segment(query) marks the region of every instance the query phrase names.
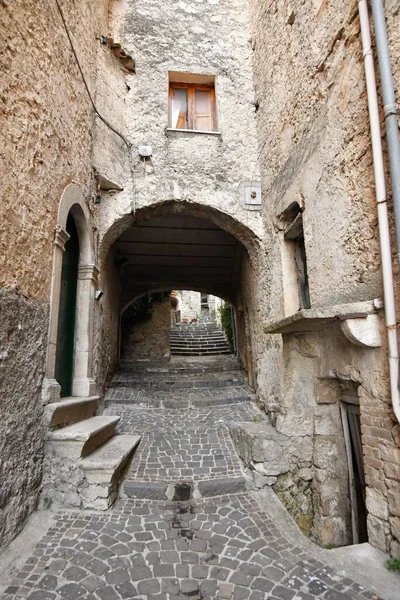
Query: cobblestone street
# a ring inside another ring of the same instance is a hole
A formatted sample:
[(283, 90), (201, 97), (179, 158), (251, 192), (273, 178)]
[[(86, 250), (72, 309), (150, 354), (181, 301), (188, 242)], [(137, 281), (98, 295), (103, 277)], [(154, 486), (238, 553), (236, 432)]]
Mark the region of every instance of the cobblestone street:
[[(262, 492), (246, 491), (247, 481), (228, 431), (227, 424), (261, 418), (250, 391), (232, 358), (207, 359), (211, 369), (207, 393), (195, 384), (206, 379), (200, 363), (187, 361), (186, 371), (174, 369), (174, 362), (153, 378), (153, 393), (147, 381), (156, 373), (141, 367), (142, 378), (136, 373), (122, 377), (117, 374), (106, 398), (105, 413), (120, 415), (119, 433), (141, 433), (142, 440), (129, 467), (116, 505), (108, 512), (63, 512), (56, 515), (53, 523), (4, 595), (4, 600), (77, 600), (117, 600), (121, 599), (194, 600), (228, 599), (239, 600), (311, 600), (318, 597), (327, 600), (362, 600), (379, 598), (374, 590), (364, 587), (365, 582), (351, 578), (345, 569), (334, 569), (327, 550), (319, 549), (299, 535), (295, 540), (272, 516), (260, 500)], [(231, 387), (224, 366), (234, 368), (235, 385)], [(172, 392), (161, 390), (167, 379), (174, 382)], [(208, 406), (214, 388), (217, 392), (215, 406)], [(189, 381), (191, 385), (190, 393), (183, 386)], [(229, 383), (220, 387), (221, 380)]]

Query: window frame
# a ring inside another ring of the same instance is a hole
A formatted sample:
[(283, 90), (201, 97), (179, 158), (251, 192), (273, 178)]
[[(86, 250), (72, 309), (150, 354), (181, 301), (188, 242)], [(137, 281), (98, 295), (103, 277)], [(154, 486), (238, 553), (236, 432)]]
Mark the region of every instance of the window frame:
[[(195, 132), (214, 133), (218, 132), (217, 127), (216, 101), (215, 98), (215, 85), (194, 83), (186, 83), (175, 81), (169, 81), (168, 98), (168, 129), (173, 131), (188, 132)], [(175, 89), (183, 89), (187, 90), (187, 99), (188, 113), (187, 118), (188, 128), (185, 129), (172, 127), (172, 91)], [(194, 127), (196, 123), (196, 103), (195, 98), (197, 89), (198, 91), (210, 91), (211, 113), (211, 129), (207, 130), (197, 129)]]

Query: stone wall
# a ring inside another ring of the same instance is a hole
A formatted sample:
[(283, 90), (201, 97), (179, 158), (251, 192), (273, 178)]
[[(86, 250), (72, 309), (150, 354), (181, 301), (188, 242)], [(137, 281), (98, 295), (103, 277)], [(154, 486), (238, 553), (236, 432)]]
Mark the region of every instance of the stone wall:
[(186, 319), (189, 323), (191, 319), (199, 319), (201, 314), (201, 296), (200, 292), (185, 290), (179, 292), (179, 305), (178, 310), (180, 310), (181, 316), (181, 320)]
[[(0, 432), (1, 448), (1, 492), (0, 545), (8, 543), (22, 527), (25, 519), (35, 507), (40, 489), (44, 437), (40, 389), (45, 367), (54, 236), (59, 202), (66, 185), (72, 181), (78, 183), (86, 199), (91, 196), (92, 186), (91, 160), (92, 146), (92, 108), (65, 33), (56, 3), (29, 0), (25, 2), (3, 3), (0, 14), (3, 48), (0, 59), (2, 111), (0, 117), (0, 128), (2, 132), (0, 209), (1, 371), (0, 396), (2, 400)], [(100, 33), (107, 29), (107, 3), (80, 0), (74, 3), (60, 2), (89, 86), (93, 95)]]
[(149, 319), (138, 323), (133, 323), (123, 319), (124, 326), (121, 329), (121, 358), (126, 361), (141, 360), (145, 359), (150, 360), (157, 360), (165, 357), (169, 357), (169, 334), (171, 326), (171, 305), (170, 300), (166, 298), (162, 302), (154, 301), (151, 306), (151, 314)]
[[(357, 3), (316, 1), (312, 0), (279, 3), (252, 1), (252, 39), (259, 147), (264, 199), (263, 205), (265, 256), (261, 284), (265, 306), (263, 316), (267, 327), (299, 309), (296, 275), (292, 286), (292, 248), (283, 236), (288, 223), (288, 210), (296, 203), (301, 210), (312, 308), (370, 300), (382, 296), (379, 248), (371, 147)], [(294, 512), (312, 495), (310, 531), (322, 543), (344, 544), (349, 540), (348, 484), (339, 471), (346, 468), (338, 398), (331, 404), (319, 400), (319, 387), (325, 379), (339, 381), (349, 379), (359, 382), (364, 462), (367, 484), (368, 531), (371, 544), (399, 556), (398, 507), (393, 500), (399, 487), (398, 426), (390, 409), (385, 339), (381, 348), (360, 348), (347, 341), (337, 329), (328, 327), (317, 333), (267, 335), (258, 368), (258, 399), (269, 414), (279, 433), (292, 436), (292, 447), (302, 440), (307, 464), (304, 478), (297, 467), (291, 468), (291, 477), (276, 482), (277, 490)], [(397, 56), (400, 41), (397, 8), (389, 1), (387, 8), (392, 53)], [(398, 83), (398, 67), (395, 63), (395, 78)], [(336, 466), (326, 459), (333, 456)]]
[[(259, 181), (259, 173), (256, 146), (255, 113), (249, 42), (249, 16), (241, 0), (202, 1), (197, 3), (173, 3), (156, 0), (139, 0), (118, 13), (112, 26), (124, 46), (136, 60), (136, 76), (127, 82), (131, 88), (124, 98), (128, 138), (132, 144), (132, 165), (135, 181), (134, 196), (126, 183), (127, 175), (119, 176), (118, 164), (109, 176), (121, 182), (122, 191), (114, 195), (111, 202), (105, 200), (97, 209), (99, 229), (103, 234), (123, 216), (151, 204), (165, 200), (184, 200), (211, 206), (235, 218), (262, 236), (260, 211), (247, 210), (241, 205), (242, 196), (241, 185), (243, 181)], [(215, 75), (219, 134), (208, 134), (168, 131), (168, 71)], [(141, 159), (137, 149), (142, 145), (152, 146), (152, 157), (146, 160)]]
[(1, 349), (0, 360), (1, 381), (0, 408), (1, 419), (0, 434), (0, 547), (7, 544), (20, 530), (26, 518), (36, 506), (40, 489), (43, 454), (43, 440), (44, 430), (42, 425), (41, 386), (44, 370), (45, 345), (48, 322), (48, 310), (35, 300), (29, 300), (21, 294), (0, 289), (0, 345)]

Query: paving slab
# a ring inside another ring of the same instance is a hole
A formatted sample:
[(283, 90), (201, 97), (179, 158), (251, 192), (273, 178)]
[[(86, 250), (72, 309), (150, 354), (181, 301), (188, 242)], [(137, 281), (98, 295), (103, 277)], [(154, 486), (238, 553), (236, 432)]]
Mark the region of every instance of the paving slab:
[[(118, 600), (125, 598), (140, 600), (213, 600), (218, 599), (247, 600), (400, 600), (400, 577), (384, 568), (385, 556), (367, 544), (345, 549), (323, 550), (303, 536), (272, 490), (246, 491), (246, 478), (229, 434), (229, 424), (257, 420), (263, 416), (249, 399), (249, 388), (238, 403), (219, 405), (217, 399), (228, 398), (233, 390), (205, 389), (164, 392), (147, 390), (144, 404), (131, 400), (138, 391), (131, 387), (126, 394), (114, 387), (106, 411), (119, 416), (118, 433), (131, 436), (142, 435), (142, 439), (126, 476), (123, 495), (109, 512), (85, 511), (56, 513), (44, 528), (36, 522), (36, 544), (16, 540), (14, 553), (15, 567), (6, 569), (0, 582), (3, 600)], [(187, 364), (201, 368), (201, 362), (191, 357)], [(150, 365), (159, 375), (166, 365)], [(184, 369), (184, 361), (179, 361), (179, 368)], [(220, 356), (215, 364), (222, 365)], [(232, 367), (232, 356), (227, 361)]]

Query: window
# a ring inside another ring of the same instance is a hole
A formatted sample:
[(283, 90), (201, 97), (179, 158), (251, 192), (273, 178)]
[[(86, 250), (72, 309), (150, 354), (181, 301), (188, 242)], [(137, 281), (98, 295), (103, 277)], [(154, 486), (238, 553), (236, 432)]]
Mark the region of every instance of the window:
[(306, 252), (304, 239), (302, 215), (297, 204), (298, 209), (292, 214), (297, 214), (286, 230), (284, 236), (286, 243), (290, 245), (293, 251), (297, 277), (298, 291), (299, 297), (300, 309), (307, 309), (311, 307), (310, 299), (309, 286), (307, 267)]
[[(217, 130), (216, 123), (215, 92), (214, 83), (190, 83), (170, 80), (169, 89), (169, 128), (173, 129), (211, 132)], [(201, 75), (196, 77), (201, 80)]]

